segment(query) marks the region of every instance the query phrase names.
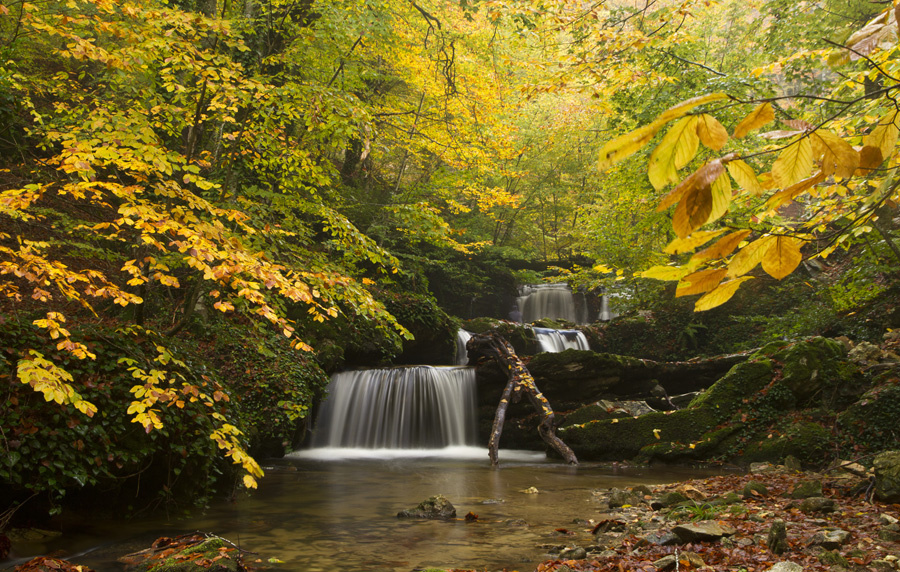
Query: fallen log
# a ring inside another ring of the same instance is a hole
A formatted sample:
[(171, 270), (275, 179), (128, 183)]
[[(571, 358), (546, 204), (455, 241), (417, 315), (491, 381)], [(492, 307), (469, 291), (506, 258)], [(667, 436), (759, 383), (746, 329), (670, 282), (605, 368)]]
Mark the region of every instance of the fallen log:
[(495, 331), (474, 335), (466, 344), (469, 363), (475, 363), (481, 359), (489, 359), (494, 361), (504, 369), (508, 380), (497, 408), (489, 441), (489, 455), (493, 466), (499, 465), (498, 451), (500, 439), (509, 403), (519, 401), (524, 393), (542, 418), (537, 430), (542, 439), (569, 464), (577, 464), (577, 459), (573, 451), (556, 435), (554, 422), (555, 416), (549, 402), (538, 389), (532, 376), (510, 344)]

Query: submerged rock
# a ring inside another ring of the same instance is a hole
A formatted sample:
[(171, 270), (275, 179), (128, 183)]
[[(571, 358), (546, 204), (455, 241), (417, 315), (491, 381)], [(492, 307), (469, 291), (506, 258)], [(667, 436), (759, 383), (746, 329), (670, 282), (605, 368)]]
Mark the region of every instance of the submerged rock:
[(420, 503), (415, 507), (403, 510), (397, 513), (398, 518), (449, 519), (456, 517), (456, 509), (447, 498), (440, 494), (428, 498)]

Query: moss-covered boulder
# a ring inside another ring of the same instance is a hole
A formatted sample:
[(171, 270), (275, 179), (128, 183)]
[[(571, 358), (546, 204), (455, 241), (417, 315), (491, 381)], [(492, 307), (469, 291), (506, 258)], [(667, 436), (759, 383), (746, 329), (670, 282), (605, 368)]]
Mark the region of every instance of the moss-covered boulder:
[(875, 494), (882, 501), (888, 503), (896, 503), (900, 502), (900, 450), (894, 450), (885, 452), (877, 456), (874, 461), (875, 477)]
[(786, 431), (777, 436), (771, 433), (761, 434), (746, 446), (741, 454), (741, 460), (746, 463), (759, 462), (768, 462), (779, 465), (788, 455), (798, 458), (804, 466), (820, 466), (827, 457), (832, 444), (832, 434), (819, 423), (805, 421), (790, 424)]
[(512, 345), (518, 355), (522, 356), (535, 355), (538, 351), (538, 345), (534, 331), (531, 327), (518, 323), (492, 318), (482, 317), (468, 320), (463, 323), (463, 329), (476, 334), (484, 333), (492, 330), (496, 331)]
[(119, 558), (119, 562), (125, 565), (127, 570), (151, 572), (236, 572), (244, 570), (241, 558), (242, 554), (235, 544), (218, 536), (195, 533), (174, 538), (163, 537), (156, 540), (151, 548)]
[(840, 444), (846, 453), (874, 452), (896, 448), (896, 430), (900, 413), (900, 384), (892, 375), (880, 382), (860, 396), (858, 400), (837, 416)]

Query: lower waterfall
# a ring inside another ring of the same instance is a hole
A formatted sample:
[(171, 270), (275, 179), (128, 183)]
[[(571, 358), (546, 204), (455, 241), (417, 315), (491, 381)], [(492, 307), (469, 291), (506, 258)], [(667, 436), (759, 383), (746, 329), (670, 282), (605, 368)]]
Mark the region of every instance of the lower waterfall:
[(542, 352), (561, 352), (569, 349), (586, 350), (590, 350), (587, 338), (581, 331), (575, 330), (560, 330), (545, 328), (539, 328), (535, 327), (534, 330), (536, 339)]
[(329, 394), (319, 413), (311, 443), (313, 448), (417, 449), (433, 449), (461, 446), (473, 446), (476, 442), (476, 401), (474, 368), (451, 367), (414, 366), (341, 372), (334, 375), (328, 389)]

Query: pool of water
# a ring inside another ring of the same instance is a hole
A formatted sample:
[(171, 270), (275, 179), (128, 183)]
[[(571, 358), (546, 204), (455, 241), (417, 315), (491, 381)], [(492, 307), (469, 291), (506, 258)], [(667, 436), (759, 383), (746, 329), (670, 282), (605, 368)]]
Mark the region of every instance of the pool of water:
[[(500, 450), (501, 467), (491, 468), (485, 449), (457, 448), (451, 450), (410, 452), (323, 450), (295, 454), (270, 464), (257, 492), (230, 502), (221, 502), (189, 518), (167, 521), (163, 516), (122, 522), (92, 522), (70, 527), (62, 537), (42, 544), (13, 546), (18, 559), (58, 551), (64, 557), (102, 572), (121, 571), (115, 557), (147, 547), (158, 536), (171, 536), (200, 530), (220, 535), (257, 554), (253, 558), (280, 560), (271, 566), (274, 570), (315, 572), (336, 569), (394, 572), (433, 567), (452, 567), (485, 570), (531, 570), (546, 557), (544, 545), (558, 541), (550, 537), (556, 527), (571, 527), (574, 518), (590, 519), (602, 509), (592, 491), (638, 484), (658, 484), (711, 474), (689, 469), (634, 469), (587, 463), (573, 467), (547, 460), (542, 453)], [(455, 506), (460, 520), (442, 521), (397, 519), (396, 513), (436, 494), (444, 494)], [(474, 523), (461, 519), (468, 511), (479, 515)], [(532, 487), (539, 491), (536, 495), (521, 492)], [(4, 570), (15, 562), (0, 563)]]

